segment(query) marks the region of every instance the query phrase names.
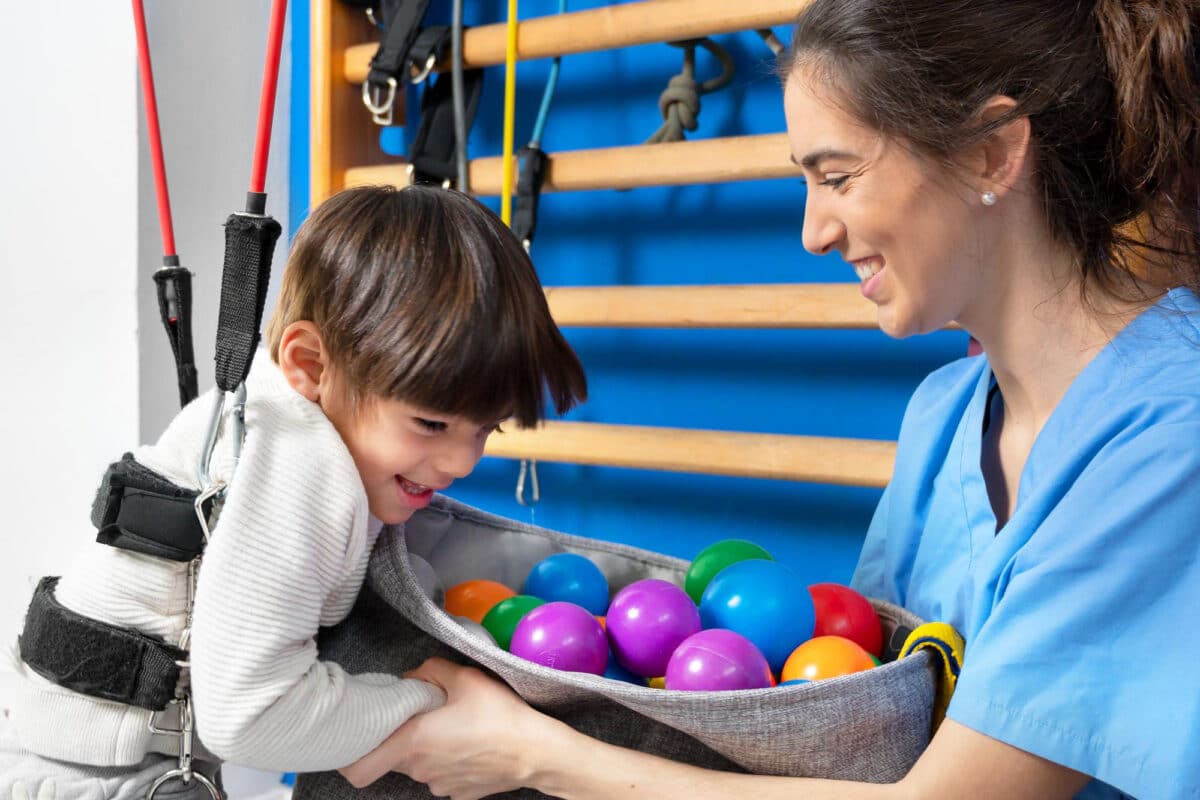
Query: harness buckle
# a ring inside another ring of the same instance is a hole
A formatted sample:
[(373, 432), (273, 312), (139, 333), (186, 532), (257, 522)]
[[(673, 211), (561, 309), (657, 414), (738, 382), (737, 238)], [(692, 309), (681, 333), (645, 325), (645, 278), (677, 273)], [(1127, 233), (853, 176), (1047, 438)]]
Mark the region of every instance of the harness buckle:
[(362, 100), (364, 105), (372, 114), (373, 121), (382, 126), (390, 126), (393, 121), (393, 111), (397, 85), (396, 77), (388, 77), (387, 82), (387, 91), (384, 100), (380, 102), (376, 100), (378, 92), (369, 80), (364, 80), (362, 88)]

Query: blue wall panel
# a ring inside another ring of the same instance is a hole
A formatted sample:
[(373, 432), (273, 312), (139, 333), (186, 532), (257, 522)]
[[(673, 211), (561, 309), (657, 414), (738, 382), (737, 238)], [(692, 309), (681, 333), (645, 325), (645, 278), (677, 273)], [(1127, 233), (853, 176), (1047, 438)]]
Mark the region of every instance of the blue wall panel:
[[(966, 352), (965, 334), (945, 332), (898, 343), (879, 332), (570, 329), (565, 331), (587, 368), (592, 398), (567, 418), (598, 422), (888, 439), (895, 439), (907, 398), (926, 373)], [(518, 463), (486, 457), (474, 475), (454, 485), (452, 497), (497, 513), (572, 533), (624, 542), (688, 558), (713, 540), (735, 536), (755, 540), (813, 580), (847, 580), (880, 491), (869, 489), (540, 463), (541, 503), (531, 510), (514, 502)], [(639, 285), (854, 281), (852, 270), (837, 257), (814, 258), (803, 251), (800, 238), (805, 192), (797, 179), (719, 185), (545, 194), (532, 255), (545, 285)], [(566, 57), (542, 146), (549, 152), (637, 144), (661, 125), (656, 98), (682, 64), (682, 50), (660, 44)], [(771, 53), (755, 33), (747, 32), (715, 37), (735, 58), (738, 70), (731, 86), (703, 98), (697, 138), (782, 132), (785, 123)], [(502, 149), (503, 67), (490, 68), (469, 147), (471, 157), (498, 155)], [(293, 161), (294, 225), (302, 216), (306, 192), (307, 71), (294, 75)], [(551, 61), (518, 64), (517, 145), (529, 139)], [(486, 24), (503, 20), (504, 3), (466, 2), (467, 23)], [(521, 2), (521, 18), (555, 13), (557, 0)], [(697, 57), (697, 78), (704, 80), (720, 71), (715, 59), (701, 51)], [(293, 19), (293, 32), (307, 31), (306, 21)], [(448, 16), (448, 3), (439, 3), (433, 14)], [(575, 1), (572, 10), (604, 4)], [(307, 64), (307, 55), (297, 52), (295, 65)], [(419, 121), (410, 113), (408, 138)], [(415, 89), (410, 95), (410, 110), (417, 107)], [(293, 33), (300, 50), (308, 41)]]

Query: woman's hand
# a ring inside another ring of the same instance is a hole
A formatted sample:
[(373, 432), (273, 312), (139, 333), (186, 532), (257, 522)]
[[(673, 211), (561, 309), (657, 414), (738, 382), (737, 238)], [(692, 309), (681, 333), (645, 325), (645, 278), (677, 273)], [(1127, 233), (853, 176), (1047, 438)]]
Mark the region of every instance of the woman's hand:
[(473, 668), (459, 666), (436, 657), (404, 676), (428, 681), (444, 689), (448, 700), (442, 708), (410, 719), (373, 751), (339, 772), (356, 787), (367, 786), (389, 771), (398, 771), (427, 784), (434, 795), (451, 797), (455, 800), (471, 800), (525, 785), (531, 769), (524, 754), (564, 726), (534, 710), (504, 684)]

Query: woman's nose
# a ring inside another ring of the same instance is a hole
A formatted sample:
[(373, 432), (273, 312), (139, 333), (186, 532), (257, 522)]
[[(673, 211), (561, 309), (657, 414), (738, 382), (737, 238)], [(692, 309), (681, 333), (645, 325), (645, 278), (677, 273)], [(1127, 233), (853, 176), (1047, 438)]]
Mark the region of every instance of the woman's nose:
[(802, 239), (805, 249), (815, 255), (825, 255), (838, 246), (844, 237), (845, 229), (841, 221), (824, 206), (810, 195), (806, 202), (803, 224)]

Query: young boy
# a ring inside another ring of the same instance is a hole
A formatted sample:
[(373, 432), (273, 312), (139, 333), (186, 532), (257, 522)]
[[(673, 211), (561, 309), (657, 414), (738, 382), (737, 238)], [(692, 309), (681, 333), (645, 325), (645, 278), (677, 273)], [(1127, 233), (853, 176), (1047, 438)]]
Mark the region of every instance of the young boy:
[[(362, 584), (369, 555), (383, 524), (400, 524), (476, 466), (488, 438), (506, 418), (528, 427), (542, 418), (547, 395), (560, 414), (587, 396), (583, 367), (552, 321), (537, 275), (519, 242), (492, 213), (464, 194), (415, 185), (404, 189), (364, 188), (342, 192), (317, 208), (297, 235), (283, 277), (281, 297), (267, 331), (269, 354), (259, 353), (246, 382), (245, 437), (235, 461), (228, 411), (211, 462), (210, 477), (230, 485), (202, 560), (190, 629), (191, 693), (199, 738), (197, 771), (212, 777), (219, 759), (272, 770), (324, 770), (346, 766), (376, 747), (407, 718), (440, 705), (443, 693), (428, 683), (376, 674), (352, 675), (317, 658), (316, 630), (346, 617)], [(34, 671), (27, 659), (14, 661), (23, 686), (0, 726), (0, 796), (103, 798), (145, 797), (150, 785), (177, 764), (176, 737), (150, 732), (156, 711), (71, 690)], [(188, 564), (93, 542), (50, 589), (69, 614), (178, 644), (187, 627)], [(135, 451), (136, 462), (184, 489), (198, 490), (212, 395), (185, 407), (156, 444)], [(36, 642), (21, 641), (21, 654), (36, 652)]]

